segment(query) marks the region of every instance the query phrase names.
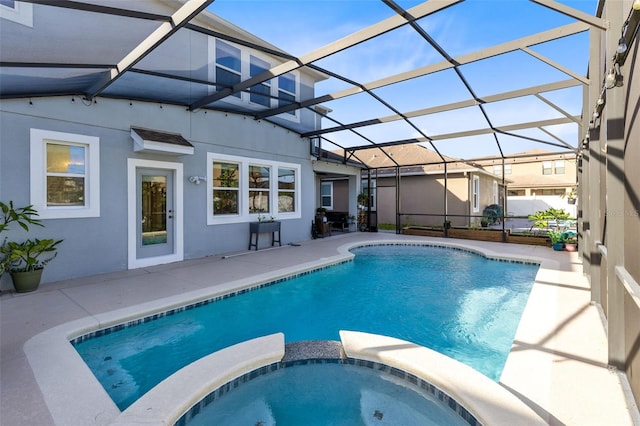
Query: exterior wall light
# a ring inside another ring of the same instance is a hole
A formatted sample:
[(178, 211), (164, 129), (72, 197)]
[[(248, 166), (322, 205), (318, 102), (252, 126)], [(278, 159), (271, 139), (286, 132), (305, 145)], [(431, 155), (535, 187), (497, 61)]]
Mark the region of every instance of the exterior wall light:
[(204, 182), (208, 179), (206, 177), (202, 176), (192, 176), (188, 178), (190, 182), (195, 184), (198, 185), (202, 182)]

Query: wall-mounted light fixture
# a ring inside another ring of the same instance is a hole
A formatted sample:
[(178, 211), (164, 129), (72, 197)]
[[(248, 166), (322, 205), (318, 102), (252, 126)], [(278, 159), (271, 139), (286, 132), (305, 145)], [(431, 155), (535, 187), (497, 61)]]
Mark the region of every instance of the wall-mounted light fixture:
[(632, 8), (637, 11), (638, 10), (640, 10), (640, 0), (635, 0), (633, 3)]
[(617, 45), (616, 52), (618, 54), (624, 54), (627, 50), (627, 45), (624, 37), (621, 37), (619, 40), (618, 47)]
[(189, 179), (190, 182), (195, 184), (198, 185), (202, 182), (206, 182), (207, 178), (203, 176), (193, 176), (189, 177)]
[(623, 86), (623, 77), (620, 71), (620, 67), (618, 63), (614, 63), (613, 68), (610, 70), (605, 79), (605, 86), (607, 89), (611, 89), (615, 87), (619, 87)]

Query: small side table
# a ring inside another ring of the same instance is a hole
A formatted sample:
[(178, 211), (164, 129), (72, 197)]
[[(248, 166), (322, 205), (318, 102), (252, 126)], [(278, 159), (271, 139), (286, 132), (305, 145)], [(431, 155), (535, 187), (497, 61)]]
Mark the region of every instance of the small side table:
[[(258, 249), (259, 234), (263, 233), (271, 233), (272, 239), (271, 246), (274, 246), (276, 242), (281, 246), (281, 222), (277, 221), (263, 221), (259, 222), (250, 222), (250, 235), (248, 251), (253, 247), (255, 247), (256, 252)], [(255, 243), (253, 243), (253, 237), (255, 234)], [(277, 240), (276, 237), (276, 232), (277, 234)]]

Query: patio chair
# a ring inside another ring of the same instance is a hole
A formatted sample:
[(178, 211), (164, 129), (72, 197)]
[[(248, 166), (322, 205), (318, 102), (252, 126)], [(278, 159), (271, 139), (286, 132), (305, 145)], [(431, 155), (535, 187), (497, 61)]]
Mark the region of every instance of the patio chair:
[(324, 238), (326, 235), (331, 236), (331, 232), (332, 222), (327, 221), (325, 216), (316, 215), (315, 220), (315, 225), (318, 237)]

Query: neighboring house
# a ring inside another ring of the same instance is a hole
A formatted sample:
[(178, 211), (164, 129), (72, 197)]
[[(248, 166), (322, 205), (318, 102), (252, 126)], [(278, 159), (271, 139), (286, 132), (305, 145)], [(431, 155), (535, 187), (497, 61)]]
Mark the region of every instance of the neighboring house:
[[(442, 158), (435, 152), (419, 145), (399, 145), (383, 148), (387, 155), (377, 148), (360, 150), (355, 153), (358, 159), (372, 168), (370, 179), (368, 170), (362, 172), (362, 186), (364, 192), (371, 185), (371, 205), (376, 217), (377, 224), (396, 224), (397, 212), (401, 213), (400, 223), (416, 225), (442, 225), (446, 217), (455, 226), (479, 225), (483, 210), (489, 204), (502, 204), (503, 194), (501, 178), (469, 163), (445, 156), (447, 175), (445, 192), (444, 162)], [(403, 165), (399, 169), (399, 187), (396, 182), (397, 171), (396, 164)], [(445, 205), (445, 194), (448, 190)], [(398, 201), (399, 209), (395, 209)]]
[[(282, 221), (282, 243), (309, 239), (320, 182), (325, 173), (351, 177), (351, 195), (355, 201), (360, 169), (335, 163), (328, 164), (311, 156), (308, 141), (299, 134), (319, 127), (318, 116), (305, 108), (283, 113), (266, 120), (253, 120), (250, 113), (314, 97), (314, 84), (326, 76), (311, 70), (290, 72), (215, 103), (216, 109), (187, 109), (184, 105), (285, 61), (279, 55), (264, 53), (276, 48), (205, 11), (191, 22), (197, 27), (181, 30), (142, 59), (133, 71), (122, 76), (89, 101), (81, 96), (87, 87), (104, 80), (105, 70), (63, 66), (52, 75), (37, 68), (3, 75), (0, 139), (0, 198), (20, 206), (34, 204), (46, 228), (32, 228), (31, 237), (64, 238), (56, 260), (46, 267), (44, 282), (166, 263), (248, 249), (249, 223), (264, 215)], [(118, 63), (153, 28), (142, 26), (107, 26), (108, 14), (83, 12), (82, 26), (60, 26), (60, 22), (71, 22), (79, 11), (22, 2), (33, 19), (26, 22), (1, 18), (2, 60), (8, 63), (33, 62), (85, 64)], [(154, 1), (157, 14), (172, 15), (182, 1)], [(247, 41), (246, 45), (216, 38), (215, 33)], [(28, 236), (18, 228), (5, 235), (23, 240)], [(185, 81), (162, 78), (163, 73), (182, 74)], [(19, 91), (31, 90), (38, 96), (18, 97)], [(11, 287), (8, 274), (0, 287)], [(220, 88), (202, 81), (221, 83)]]
[[(528, 151), (510, 155), (504, 162), (504, 177), (509, 181), (507, 185), (507, 214), (513, 216), (526, 216), (539, 210), (545, 210), (550, 207), (563, 208), (576, 218), (576, 208), (574, 204), (570, 204), (569, 195), (576, 190), (576, 156), (572, 153), (559, 153), (542, 149), (533, 149)], [(486, 171), (500, 177), (502, 176), (502, 159), (482, 159), (474, 162), (484, 167)]]
[[(538, 196), (547, 195), (564, 196), (575, 189), (576, 179), (576, 154), (560, 153), (542, 149), (533, 149), (528, 151), (510, 155), (509, 159), (505, 159), (504, 170), (505, 178), (510, 181), (507, 187), (507, 196)], [(502, 176), (502, 162), (499, 158), (489, 160), (481, 160), (475, 161), (487, 171), (497, 176)]]

